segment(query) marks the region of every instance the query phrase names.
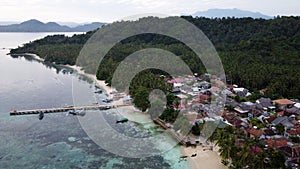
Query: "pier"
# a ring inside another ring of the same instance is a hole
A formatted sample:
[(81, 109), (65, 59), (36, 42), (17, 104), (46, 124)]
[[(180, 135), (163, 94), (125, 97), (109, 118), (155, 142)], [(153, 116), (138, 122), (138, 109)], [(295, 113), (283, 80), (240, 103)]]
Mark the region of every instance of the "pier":
[[(52, 113), (56, 113), (67, 112), (71, 110), (73, 111), (80, 110), (107, 110), (119, 107), (129, 106), (127, 105), (93, 105), (91, 106), (85, 106), (73, 107), (73, 106), (58, 108), (39, 109), (27, 110), (14, 110), (10, 111), (10, 116), (29, 115), (39, 114), (42, 113), (47, 114)], [(165, 122), (160, 119), (155, 119), (154, 122), (159, 125), (167, 131), (167, 133), (168, 133), (182, 145), (187, 146), (187, 143), (185, 142), (183, 137), (179, 135), (173, 130), (168, 127), (165, 123)]]
[(179, 136), (174, 130), (172, 130), (168, 127), (167, 126), (165, 123), (165, 122), (158, 118), (158, 119), (153, 120), (155, 123), (159, 125), (163, 128), (175, 139), (179, 142), (179, 144), (186, 146), (187, 146), (186, 142), (185, 142), (183, 137)]
[(106, 110), (111, 109), (116, 107), (112, 105), (91, 105), (93, 106), (88, 106), (72, 107), (74, 106), (60, 108), (56, 108), (42, 109), (24, 110), (14, 110), (10, 111), (10, 116), (25, 115), (30, 115), (43, 113), (47, 114), (48, 113), (53, 113), (68, 112), (70, 110), (74, 110), (72, 111), (79, 110)]

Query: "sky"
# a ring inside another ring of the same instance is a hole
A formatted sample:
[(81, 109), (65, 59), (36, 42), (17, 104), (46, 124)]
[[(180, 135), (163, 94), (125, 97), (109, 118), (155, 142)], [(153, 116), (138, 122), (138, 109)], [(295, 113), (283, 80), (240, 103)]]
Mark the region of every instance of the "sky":
[(112, 22), (133, 15), (148, 13), (156, 13), (170, 15), (192, 14), (198, 11), (203, 11), (214, 8), (229, 9), (235, 8), (257, 12), (272, 16), (283, 15), (296, 15), (300, 16), (300, 0), (0, 0), (0, 21), (25, 21), (31, 19), (37, 19), (44, 22), (48, 22), (52, 21), (59, 22), (77, 22), (81, 23), (86, 22)]

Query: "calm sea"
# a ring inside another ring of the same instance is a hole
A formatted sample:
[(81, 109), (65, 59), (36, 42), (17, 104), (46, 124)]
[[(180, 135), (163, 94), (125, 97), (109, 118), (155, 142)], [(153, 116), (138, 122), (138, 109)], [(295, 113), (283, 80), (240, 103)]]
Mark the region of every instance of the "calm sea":
[[(52, 169), (56, 168), (60, 169), (93, 168), (132, 168), (136, 169), (149, 168), (167, 168), (182, 169), (187, 168), (187, 163), (179, 160), (181, 155), (178, 147), (160, 156), (156, 156), (140, 159), (125, 158), (115, 155), (104, 150), (93, 142), (82, 129), (76, 116), (68, 116), (64, 113), (47, 115), (41, 122), (36, 115), (12, 117), (9, 116), (9, 111), (13, 110), (43, 108), (61, 107), (73, 105), (72, 92), (72, 83), (81, 87), (83, 91), (92, 92), (95, 90), (94, 84), (90, 83), (81, 76), (77, 74), (64, 74), (59, 66), (48, 65), (31, 59), (19, 58), (13, 58), (7, 54), (10, 48), (14, 48), (30, 41), (44, 37), (51, 34), (59, 34), (57, 33), (0, 33), (0, 139), (0, 169), (18, 169)], [(139, 126), (129, 122), (123, 125), (123, 129), (130, 131), (141, 131)], [(105, 95), (98, 95), (99, 99), (105, 98)], [(70, 36), (74, 33), (59, 33)]]

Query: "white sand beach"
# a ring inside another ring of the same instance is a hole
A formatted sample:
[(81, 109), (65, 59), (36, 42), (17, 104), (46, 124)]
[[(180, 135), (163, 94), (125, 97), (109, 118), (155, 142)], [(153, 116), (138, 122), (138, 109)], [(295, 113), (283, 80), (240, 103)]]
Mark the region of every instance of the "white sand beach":
[(75, 70), (80, 74), (82, 74), (92, 79), (93, 79), (97, 86), (103, 89), (109, 98), (113, 98), (112, 97), (111, 91), (112, 92), (117, 90), (107, 85), (104, 80), (98, 80), (96, 76), (97, 75), (85, 73), (83, 69), (81, 69), (83, 68), (75, 65), (69, 66), (71, 65), (64, 65), (71, 68)]
[(29, 56), (38, 61), (43, 62), (46, 60), (44, 59), (39, 56), (35, 54), (29, 53), (23, 53), (21, 54), (16, 54), (19, 56)]
[[(196, 148), (190, 147), (184, 147), (182, 146), (181, 150), (184, 156), (188, 156), (187, 159), (192, 169), (226, 169), (228, 168), (221, 163), (221, 158), (218, 154), (216, 150), (212, 151), (209, 147), (203, 146), (197, 146)], [(194, 154), (198, 154), (194, 157), (190, 157)]]
[[(83, 68), (75, 65), (71, 66), (70, 65), (66, 65), (66, 66), (71, 68), (75, 70), (80, 74), (82, 74), (90, 78), (94, 81), (96, 85), (102, 89), (103, 89), (106, 94), (108, 98), (114, 98), (114, 96), (113, 92), (117, 92), (118, 91), (114, 88), (107, 85), (104, 80), (98, 80), (96, 76), (97, 75), (85, 73), (82, 69)], [(117, 106), (120, 105), (124, 105), (123, 100), (121, 99), (116, 99), (118, 100), (112, 100), (114, 101), (110, 104)], [(128, 109), (135, 111), (135, 112), (140, 110), (136, 109), (135, 109), (133, 105), (127, 105), (129, 106), (124, 106)]]

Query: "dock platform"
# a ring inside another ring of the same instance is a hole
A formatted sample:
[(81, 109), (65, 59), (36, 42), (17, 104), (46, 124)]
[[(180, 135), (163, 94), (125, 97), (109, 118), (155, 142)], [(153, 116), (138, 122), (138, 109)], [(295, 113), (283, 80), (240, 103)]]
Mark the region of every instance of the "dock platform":
[(24, 110), (14, 110), (10, 111), (10, 116), (25, 115), (30, 115), (42, 113), (48, 114), (46, 113), (53, 113), (68, 112), (70, 110), (102, 110), (106, 110), (111, 109), (116, 107), (112, 105), (91, 105), (93, 106), (88, 106), (72, 107), (74, 106), (60, 108), (56, 108), (42, 109)]

